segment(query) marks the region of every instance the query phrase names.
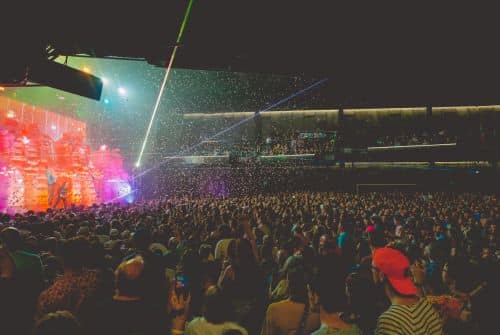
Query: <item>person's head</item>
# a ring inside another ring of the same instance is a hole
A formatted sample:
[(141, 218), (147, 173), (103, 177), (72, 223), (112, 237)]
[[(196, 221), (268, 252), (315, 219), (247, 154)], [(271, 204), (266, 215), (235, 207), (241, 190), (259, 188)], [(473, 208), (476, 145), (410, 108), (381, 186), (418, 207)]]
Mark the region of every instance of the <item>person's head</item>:
[(270, 246), (272, 249), (273, 245), (273, 241), (271, 237), (272, 236), (266, 235), (264, 235), (262, 241), (262, 245), (266, 246)]
[(79, 236), (88, 237), (90, 234), (90, 230), (88, 226), (82, 226), (78, 229), (77, 234)]
[(136, 249), (143, 251), (148, 250), (149, 246), (151, 243), (151, 234), (149, 230), (144, 228), (140, 228), (134, 233), (133, 238), (133, 242)]
[(372, 230), (368, 231), (368, 239), (370, 247), (373, 250), (384, 247), (386, 245), (386, 241), (385, 239), (383, 230), (379, 228), (377, 228)]
[(79, 236), (79, 237), (70, 238), (63, 244), (61, 250), (61, 254), (63, 262), (65, 268), (75, 270), (81, 269), (85, 266), (88, 259), (89, 254), (90, 250), (90, 244), (88, 240), (83, 237)]
[(174, 251), (177, 247), (178, 246), (178, 242), (176, 238), (177, 237), (170, 237), (169, 241), (168, 239), (167, 247), (170, 251)]
[(208, 322), (214, 324), (221, 324), (227, 321), (231, 321), (232, 310), (230, 302), (224, 293), (216, 286), (212, 286), (207, 289), (204, 298), (203, 315)]
[(320, 271), (316, 276), (311, 284), (311, 288), (315, 299), (319, 304), (323, 313), (331, 314), (345, 311), (347, 304), (345, 282), (341, 275), (333, 271)]
[(210, 245), (208, 244), (202, 244), (199, 249), (199, 255), (202, 260), (206, 261), (211, 259), (212, 251), (212, 249)]
[(293, 254), (301, 253), (303, 251), (304, 245), (304, 241), (302, 237), (301, 236), (302, 233), (296, 233), (291, 239), (292, 246), (293, 250)]
[(120, 234), (118, 230), (119, 229), (113, 228), (110, 231), (109, 236), (110, 234), (110, 239), (112, 240), (116, 240), (118, 239)]
[(434, 241), (429, 244), (429, 253), (428, 255), (431, 260), (437, 261), (441, 261), (445, 258), (446, 254), (446, 247), (443, 241)]
[(231, 236), (231, 229), (227, 224), (223, 224), (218, 227), (219, 238), (222, 239), (230, 238)]
[(72, 223), (68, 224), (64, 227), (64, 233), (66, 238), (71, 238), (75, 236), (77, 232), (77, 227)]
[(253, 253), (252, 247), (249, 241), (245, 239), (236, 239), (238, 240), (233, 240), (230, 244), (228, 248), (228, 253), (233, 261), (235, 265), (239, 266), (241, 270), (248, 271), (254, 271), (257, 264), (255, 260), (255, 257)]
[(56, 237), (49, 237), (44, 240), (43, 241), (43, 249), (48, 252), (49, 252), (54, 255), (57, 253), (58, 247), (58, 241)]
[(325, 234), (321, 236), (319, 240), (318, 253), (323, 256), (331, 255), (335, 253), (336, 244), (334, 240), (328, 235)]
[(389, 247), (376, 249), (372, 256), (372, 272), (374, 283), (378, 285), (383, 285), (388, 294), (400, 296), (412, 296), (416, 295), (417, 290), (410, 276), (410, 263), (408, 259), (404, 254), (397, 250)]
[(76, 318), (68, 311), (59, 311), (47, 314), (37, 321), (32, 334), (35, 335), (63, 335), (72, 334), (77, 335), (82, 334), (80, 324)]
[(1, 233), (0, 234), (0, 239), (9, 251), (13, 252), (18, 250), (22, 248), (23, 246), (23, 241), (20, 233), (16, 228), (12, 227), (8, 227), (4, 229), (3, 229)]
[(368, 241), (364, 239), (361, 239), (357, 246), (357, 252), (359, 259), (361, 259), (371, 254), (371, 252)]
[(133, 258), (120, 264), (115, 271), (116, 296), (123, 297), (133, 298), (137, 299), (141, 298), (143, 287), (141, 279), (144, 271), (144, 260), (141, 256), (137, 256)]
[(95, 234), (98, 235), (106, 235), (106, 228), (102, 225), (99, 224), (95, 226)]
[(290, 299), (294, 301), (299, 302), (305, 303), (307, 300), (307, 289), (306, 276), (304, 264), (302, 256), (290, 256), (286, 263), (286, 276), (288, 283), (288, 287)]

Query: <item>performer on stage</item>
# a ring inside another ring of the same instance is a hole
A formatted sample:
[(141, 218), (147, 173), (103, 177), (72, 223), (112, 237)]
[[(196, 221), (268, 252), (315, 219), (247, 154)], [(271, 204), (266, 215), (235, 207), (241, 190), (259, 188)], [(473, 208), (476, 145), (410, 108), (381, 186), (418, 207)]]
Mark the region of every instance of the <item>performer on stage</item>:
[(56, 208), (59, 203), (59, 201), (62, 201), (63, 203), (63, 207), (66, 208), (67, 208), (67, 200), (68, 186), (66, 181), (65, 180), (58, 190), (57, 197), (56, 201), (53, 207)]
[(46, 173), (47, 178), (48, 182), (48, 206), (51, 207), (52, 207), (56, 182), (56, 178), (51, 169), (48, 169)]

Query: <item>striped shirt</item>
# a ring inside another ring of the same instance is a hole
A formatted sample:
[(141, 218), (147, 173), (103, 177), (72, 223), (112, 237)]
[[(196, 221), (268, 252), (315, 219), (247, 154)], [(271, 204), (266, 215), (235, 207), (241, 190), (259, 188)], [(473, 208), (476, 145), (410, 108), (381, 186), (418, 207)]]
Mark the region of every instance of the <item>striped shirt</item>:
[(424, 299), (421, 299), (418, 303), (411, 305), (399, 305), (393, 304), (379, 317), (375, 334), (380, 335), (391, 335), (395, 334), (402, 335), (410, 334), (421, 335), (427, 335), (442, 334), (442, 321), (438, 314), (434, 309), (431, 304)]

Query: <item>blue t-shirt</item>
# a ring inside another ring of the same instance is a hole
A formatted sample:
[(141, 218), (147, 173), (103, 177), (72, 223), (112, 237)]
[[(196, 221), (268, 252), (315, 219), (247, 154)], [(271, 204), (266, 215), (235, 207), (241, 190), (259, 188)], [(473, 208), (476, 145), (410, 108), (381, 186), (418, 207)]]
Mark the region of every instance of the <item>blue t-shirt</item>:
[(341, 248), (345, 245), (344, 244), (350, 240), (350, 237), (348, 233), (346, 232), (341, 232), (338, 237), (337, 240), (338, 247)]

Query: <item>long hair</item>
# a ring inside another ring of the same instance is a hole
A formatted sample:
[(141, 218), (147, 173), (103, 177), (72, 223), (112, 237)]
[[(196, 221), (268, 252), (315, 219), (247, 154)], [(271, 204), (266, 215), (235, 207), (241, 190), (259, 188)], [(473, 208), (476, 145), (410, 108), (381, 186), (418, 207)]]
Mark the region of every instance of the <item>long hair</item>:
[(232, 321), (233, 310), (230, 302), (225, 293), (216, 286), (211, 286), (207, 291), (204, 297), (204, 302), (203, 315), (208, 322), (214, 324), (221, 324), (228, 321)]
[(301, 303), (308, 303), (308, 295), (306, 277), (306, 272), (304, 266), (302, 257), (292, 256), (292, 258), (288, 260), (287, 270), (286, 268), (289, 294), (290, 300)]

